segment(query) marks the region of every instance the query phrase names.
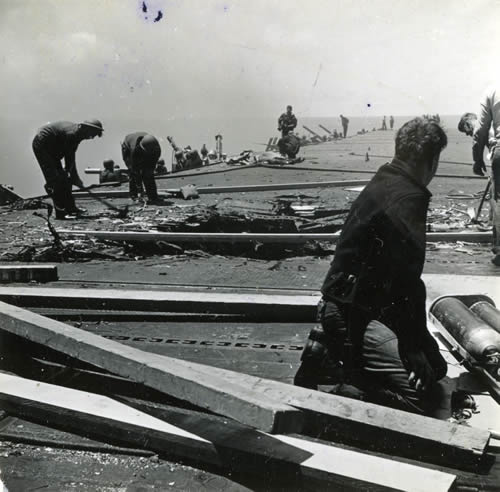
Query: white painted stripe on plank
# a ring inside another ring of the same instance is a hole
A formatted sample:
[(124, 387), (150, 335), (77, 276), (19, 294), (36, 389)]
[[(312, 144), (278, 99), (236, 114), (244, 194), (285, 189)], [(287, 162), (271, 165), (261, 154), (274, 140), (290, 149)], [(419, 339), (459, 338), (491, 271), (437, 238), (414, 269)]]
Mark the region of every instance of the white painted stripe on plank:
[(56, 398), (58, 406), (74, 411), (94, 415), (98, 412), (100, 416), (108, 419), (122, 422), (191, 439), (206, 442), (210, 442), (196, 435), (121, 403), (104, 396), (58, 386), (6, 374), (0, 374), (0, 393), (8, 394), (22, 398), (26, 398), (26, 394), (36, 395), (37, 402), (53, 405)]

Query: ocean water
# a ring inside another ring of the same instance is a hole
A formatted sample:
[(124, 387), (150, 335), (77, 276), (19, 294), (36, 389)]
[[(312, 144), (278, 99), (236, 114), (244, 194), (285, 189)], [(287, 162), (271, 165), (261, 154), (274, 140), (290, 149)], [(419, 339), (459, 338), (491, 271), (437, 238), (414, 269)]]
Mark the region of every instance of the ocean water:
[[(104, 159), (112, 159), (124, 167), (121, 157), (120, 142), (127, 133), (138, 131), (148, 131), (159, 139), (162, 146), (162, 155), (169, 167), (172, 160), (172, 150), (166, 138), (171, 135), (179, 146), (190, 145), (198, 150), (205, 143), (208, 149), (215, 148), (215, 135), (220, 133), (223, 137), (223, 151), (230, 155), (249, 149), (256, 151), (264, 150), (266, 144), (270, 137), (279, 135), (277, 128), (277, 118), (178, 119), (153, 120), (144, 118), (139, 118), (132, 120), (121, 120), (103, 119), (105, 131), (102, 138), (82, 142), (79, 147), (76, 160), (80, 175), (87, 186), (96, 182), (96, 176), (83, 174), (86, 167), (101, 167)], [(32, 152), (31, 143), (38, 128), (45, 123), (20, 116), (16, 119), (0, 119), (0, 183), (12, 185), (17, 193), (25, 197), (32, 196), (43, 193), (43, 177)], [(470, 160), (470, 140), (457, 132), (456, 127), (459, 116), (441, 116), (442, 124), (447, 130), (450, 142), (442, 157), (457, 160)], [(327, 118), (301, 117), (297, 114), (299, 121), (297, 129), (298, 134), (310, 135), (301, 125), (305, 125), (321, 135), (327, 134), (317, 125), (321, 124), (332, 131), (341, 129), (340, 119), (336, 117)], [(352, 117), (348, 116), (350, 120), (349, 135), (353, 135), (362, 129), (370, 130), (381, 127), (382, 116)], [(391, 155), (393, 151), (393, 143), (386, 143), (376, 148), (376, 152)], [(399, 127), (413, 116), (395, 116), (395, 130)]]

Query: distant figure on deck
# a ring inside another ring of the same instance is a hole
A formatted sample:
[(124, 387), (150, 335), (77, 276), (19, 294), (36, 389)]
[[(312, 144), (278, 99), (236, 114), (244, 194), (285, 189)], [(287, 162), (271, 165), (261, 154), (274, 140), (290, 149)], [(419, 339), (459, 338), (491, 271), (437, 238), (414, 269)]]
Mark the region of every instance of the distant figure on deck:
[(381, 130), (387, 130), (386, 118), (385, 114), (383, 117)]
[(500, 89), (493, 88), (488, 90), (481, 101), (479, 117), (474, 113), (464, 113), (458, 125), (458, 130), (473, 138), (472, 152), (473, 156), (473, 173), (482, 177), (487, 171), (484, 159), (484, 151), (487, 146), (491, 152), (491, 178), (492, 182), (491, 205), (493, 220), (493, 246), (492, 251), (495, 255), (492, 260), (496, 266), (500, 266), (500, 147), (499, 143), (500, 139)]
[(285, 136), (279, 139), (278, 143), (278, 147), (280, 154), (289, 158), (290, 159), (295, 159), (300, 149), (301, 141), (299, 137), (293, 133), (290, 133)]
[(291, 105), (287, 105), (286, 112), (281, 115), (278, 120), (278, 130), (282, 132), (282, 137), (285, 137), (287, 134), (295, 129), (297, 125), (297, 117), (293, 114), (292, 109), (293, 109)]
[(202, 159), (203, 165), (206, 165), (208, 162), (208, 154), (209, 152), (206, 146), (206, 144), (203, 144), (200, 150), (200, 152)]
[(447, 143), (446, 133), (435, 121), (415, 117), (397, 131), (394, 160), (382, 166), (353, 203), (338, 240), (334, 257), (321, 289), (323, 298), (318, 307), (318, 317), (321, 324), (312, 329), (301, 358), (302, 363), (295, 377), (295, 385), (316, 389), (319, 384), (336, 384), (334, 393), (417, 413), (428, 414), (439, 405), (439, 388), (435, 383), (446, 375), (447, 365), (427, 327), (426, 302), (426, 289), (421, 277), (425, 260), (426, 238), (426, 220), (431, 194), (427, 188), (437, 170), (440, 154)]
[(346, 138), (348, 130), (349, 120), (346, 116), (345, 118), (341, 113), (340, 117), (343, 130), (343, 138)]
[(165, 163), (164, 159), (159, 159), (156, 165), (155, 170), (155, 174), (158, 175), (163, 175), (168, 174), (168, 170)]
[(113, 160), (108, 159), (103, 161), (103, 170), (100, 171), (99, 176), (99, 183), (114, 182), (120, 182), (122, 177), (119, 169), (117, 170), (115, 169), (115, 165)]
[(144, 132), (138, 132), (127, 135), (122, 143), (122, 157), (130, 173), (129, 186), (130, 195), (132, 199), (136, 199), (143, 194), (143, 185), (147, 196), (148, 203), (153, 204), (161, 202), (158, 196), (156, 183), (154, 177), (154, 173), (156, 165), (161, 155), (161, 148), (157, 139), (153, 136)]
[[(78, 174), (75, 160), (77, 148), (83, 140), (92, 139), (97, 136), (101, 137), (103, 132), (103, 125), (99, 120), (91, 119), (79, 124), (65, 121), (50, 123), (40, 128), (34, 138), (32, 145), (33, 151), (46, 181), (45, 190), (52, 199), (54, 206), (56, 219), (62, 220), (71, 216), (75, 216), (85, 211), (76, 206), (72, 192), (72, 185), (82, 188), (83, 183)], [(64, 157), (65, 164), (63, 169), (61, 161)]]
[(389, 121), (391, 131), (392, 129), (393, 131), (394, 123), (394, 118), (391, 114)]

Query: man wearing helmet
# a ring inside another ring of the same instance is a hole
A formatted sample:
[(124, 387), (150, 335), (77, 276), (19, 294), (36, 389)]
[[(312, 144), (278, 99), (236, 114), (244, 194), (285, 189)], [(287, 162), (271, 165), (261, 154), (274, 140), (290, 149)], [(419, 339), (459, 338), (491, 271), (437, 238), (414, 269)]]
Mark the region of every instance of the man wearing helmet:
[[(72, 185), (82, 188), (83, 184), (78, 174), (75, 159), (76, 151), (81, 141), (102, 136), (103, 130), (102, 123), (96, 119), (91, 119), (79, 124), (65, 121), (60, 121), (47, 124), (39, 129), (33, 141), (32, 147), (45, 179), (45, 189), (53, 201), (55, 210), (56, 219), (62, 219), (77, 215), (85, 210), (76, 207), (72, 191)], [(63, 169), (61, 161), (64, 157), (65, 164)]]
[(144, 132), (138, 132), (127, 135), (122, 143), (122, 156), (125, 163), (130, 172), (129, 188), (131, 198), (136, 199), (143, 191), (143, 185), (147, 195), (149, 203), (154, 203), (159, 201), (156, 184), (154, 177), (154, 173), (156, 165), (161, 155), (161, 148), (157, 139), (153, 136)]

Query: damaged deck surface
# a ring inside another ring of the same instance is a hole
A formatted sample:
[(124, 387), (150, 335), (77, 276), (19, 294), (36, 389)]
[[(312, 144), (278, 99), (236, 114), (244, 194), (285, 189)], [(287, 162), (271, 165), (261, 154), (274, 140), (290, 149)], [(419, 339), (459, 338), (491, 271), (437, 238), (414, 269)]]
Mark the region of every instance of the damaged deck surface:
[[(234, 244), (170, 243), (144, 245), (86, 238), (65, 239), (66, 252), (55, 252), (51, 236), (43, 219), (33, 215), (33, 210), (16, 210), (0, 208), (0, 262), (10, 265), (32, 261), (57, 263), (59, 280), (45, 283), (42, 287), (62, 289), (74, 288), (123, 290), (176, 291), (201, 298), (211, 293), (316, 296), (334, 252), (334, 244), (314, 242), (303, 245), (252, 243), (242, 247)], [(169, 197), (164, 206), (131, 205), (128, 218), (120, 218), (101, 203), (86, 199), (80, 203), (88, 209), (87, 219), (52, 223), (58, 229), (133, 232), (161, 231), (168, 232), (272, 232), (276, 233), (333, 232), (340, 229), (344, 215), (330, 212), (347, 210), (359, 191), (351, 190), (353, 180), (367, 180), (366, 171), (373, 171), (390, 159), (375, 155), (391, 155), (393, 132), (376, 132), (302, 149), (306, 160), (295, 167), (248, 167), (225, 173), (219, 171), (236, 168), (219, 165), (181, 177), (168, 176), (168, 180), (158, 179), (158, 188), (179, 188), (190, 183), (203, 188), (211, 187), (350, 180), (347, 186), (212, 194), (207, 193), (192, 202)], [(267, 486), (266, 482), (208, 468), (201, 470), (139, 452), (136, 456), (125, 455), (121, 448), (106, 449), (106, 444), (53, 430), (16, 418), (8, 417), (0, 422), (0, 456), (1, 478), (9, 490), (45, 489), (52, 490), (108, 490), (138, 486), (147, 489), (155, 486), (175, 490), (253, 490)], [(36, 306), (38, 312), (137, 349), (287, 383), (292, 380), (307, 334), (314, 321), (260, 323), (231, 319), (208, 320), (154, 319), (150, 311), (142, 321), (140, 313), (130, 320), (113, 318), (108, 311), (95, 308), (94, 318), (78, 319), (72, 306)], [(428, 243), (425, 271), (429, 299), (449, 293), (486, 293), (500, 303), (498, 283), (499, 269), (490, 263), (490, 245), (471, 242)], [(429, 216), (430, 229), (439, 232), (485, 232), (482, 228), (470, 223), (470, 207), (476, 208), (486, 180), (447, 177), (434, 180), (430, 187), (433, 194)], [(421, 463), (417, 458), (400, 460), (456, 474), (458, 485), (493, 491), (500, 479), (498, 462), (487, 473), (479, 474)], [(446, 149), (438, 172), (444, 175), (472, 175), (471, 167), (455, 163), (466, 159), (464, 140), (450, 130), (450, 137), (459, 143)], [(448, 353), (453, 386), (463, 371)], [(109, 199), (118, 208), (130, 203), (126, 198)], [(130, 395), (147, 399), (152, 395), (135, 393), (129, 386)], [(41, 285), (9, 284), (13, 287), (26, 289)], [(92, 389), (92, 377), (82, 382)], [(369, 146), (370, 162), (363, 161)], [(457, 281), (456, 273), (469, 276)], [(276, 217), (276, 210), (289, 211)], [(480, 422), (482, 429), (492, 424)], [(254, 228), (245, 230), (245, 222)], [(58, 448), (65, 443), (68, 450)]]

